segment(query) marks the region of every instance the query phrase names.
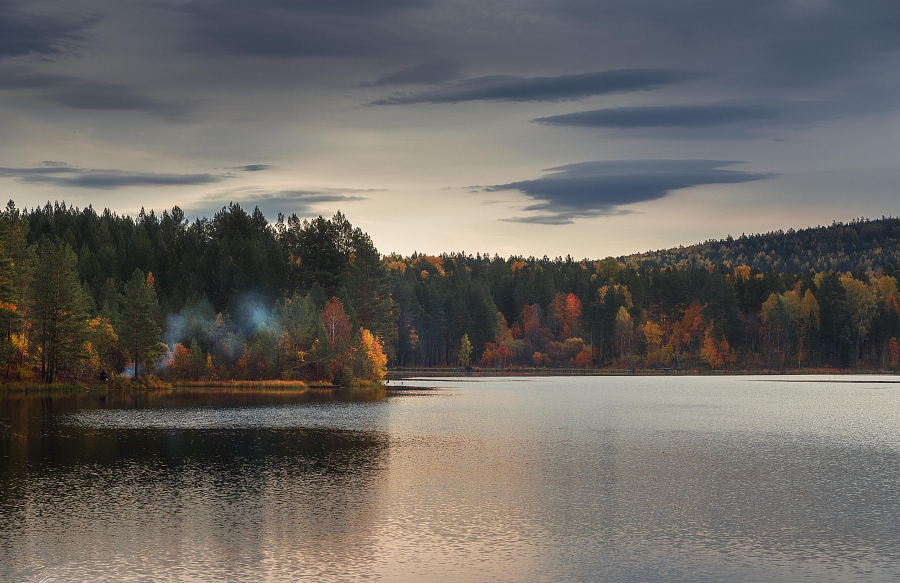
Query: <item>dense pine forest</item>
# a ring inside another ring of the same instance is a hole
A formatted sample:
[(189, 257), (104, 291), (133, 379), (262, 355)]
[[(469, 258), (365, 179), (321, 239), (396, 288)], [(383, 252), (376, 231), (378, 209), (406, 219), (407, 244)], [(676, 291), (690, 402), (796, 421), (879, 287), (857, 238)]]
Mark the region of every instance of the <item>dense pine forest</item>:
[(473, 367), (485, 370), (572, 368), (717, 370), (896, 369), (900, 356), (900, 293), (895, 279), (900, 248), (900, 219), (859, 220), (846, 224), (712, 241), (695, 246), (599, 260), (502, 257), (477, 254), (382, 256), (368, 236), (341, 215), (311, 220), (279, 216), (273, 224), (257, 209), (250, 213), (232, 204), (211, 217), (190, 222), (179, 208), (132, 217), (57, 204), (21, 211), (11, 201), (0, 215), (0, 323), (4, 332), (0, 345), (1, 379), (24, 381), (94, 382), (123, 375), (140, 379), (152, 375), (173, 381), (296, 379), (348, 383), (380, 380), (388, 367)]

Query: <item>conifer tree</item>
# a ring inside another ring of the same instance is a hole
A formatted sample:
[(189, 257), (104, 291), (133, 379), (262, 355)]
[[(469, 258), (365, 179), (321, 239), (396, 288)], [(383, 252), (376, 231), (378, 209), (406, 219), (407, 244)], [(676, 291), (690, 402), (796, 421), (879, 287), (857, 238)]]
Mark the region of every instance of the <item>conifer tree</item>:
[(157, 357), (160, 340), (161, 330), (153, 317), (157, 308), (157, 298), (153, 284), (152, 273), (145, 278), (141, 269), (135, 269), (130, 280), (125, 286), (125, 294), (122, 318), (122, 328), (120, 335), (122, 345), (134, 363), (134, 375), (137, 379), (142, 372), (147, 373)]
[(35, 261), (35, 248), (27, 245), (26, 237), (27, 223), (13, 201), (9, 201), (4, 212), (0, 213), (0, 362), (6, 362), (6, 377), (10, 379), (11, 369), (17, 368), (21, 371), (27, 360), (27, 342), (25, 336), (25, 327), (28, 310), (28, 299), (31, 295), (32, 273)]
[(43, 382), (52, 383), (55, 379), (58, 371), (69, 368), (78, 360), (87, 356), (84, 347), (88, 325), (87, 307), (88, 299), (85, 295), (77, 275), (77, 256), (63, 240), (43, 244), (38, 256), (38, 265), (32, 305), (33, 331), (41, 350), (41, 374)]

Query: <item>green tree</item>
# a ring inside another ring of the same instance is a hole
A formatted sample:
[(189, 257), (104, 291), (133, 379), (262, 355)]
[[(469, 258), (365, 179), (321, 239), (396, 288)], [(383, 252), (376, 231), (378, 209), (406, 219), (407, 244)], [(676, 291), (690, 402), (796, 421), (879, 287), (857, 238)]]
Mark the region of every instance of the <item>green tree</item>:
[(458, 362), (461, 367), (466, 368), (471, 365), (471, 356), (473, 347), (469, 339), (468, 334), (463, 334), (463, 335), (460, 341), (458, 353)]
[(6, 376), (10, 379), (11, 369), (15, 368), (21, 371), (27, 360), (27, 342), (23, 342), (28, 311), (28, 304), (26, 300), (31, 294), (32, 273), (35, 260), (35, 250), (33, 246), (28, 246), (26, 239), (27, 223), (13, 201), (9, 201), (5, 211), (0, 214), (0, 362), (6, 362)]
[(87, 356), (84, 344), (88, 327), (87, 305), (89, 300), (84, 293), (77, 274), (77, 257), (70, 247), (60, 239), (54, 242), (45, 242), (38, 255), (37, 276), (34, 283), (34, 293), (31, 310), (33, 318), (32, 332), (40, 347), (42, 380), (47, 383), (53, 383), (59, 371), (72, 368), (75, 363)]
[(155, 362), (159, 352), (161, 330), (154, 317), (157, 306), (157, 299), (151, 274), (146, 277), (140, 269), (135, 269), (130, 280), (126, 284), (120, 336), (121, 344), (134, 362), (134, 375), (137, 379), (142, 372), (147, 373)]
[(367, 234), (356, 228), (350, 237), (352, 247), (346, 274), (346, 285), (349, 298), (356, 315), (359, 326), (372, 331), (377, 335), (387, 335), (392, 329), (391, 302), (388, 270), (384, 264), (380, 254)]

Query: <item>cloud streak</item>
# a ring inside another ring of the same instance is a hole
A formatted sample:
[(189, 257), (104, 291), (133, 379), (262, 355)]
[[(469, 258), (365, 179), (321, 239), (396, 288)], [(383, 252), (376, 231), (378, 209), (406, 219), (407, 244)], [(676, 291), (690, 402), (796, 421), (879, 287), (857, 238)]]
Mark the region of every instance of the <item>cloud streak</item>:
[(267, 170), (271, 168), (271, 166), (266, 164), (252, 164), (248, 165), (240, 166), (234, 168), (234, 169), (246, 172), (258, 172)]
[(216, 183), (231, 177), (227, 175), (216, 175), (204, 173), (190, 174), (159, 173), (96, 169), (84, 169), (57, 162), (44, 162), (40, 166), (27, 168), (0, 167), (0, 178), (11, 178), (26, 184), (45, 184), (65, 187), (104, 190), (115, 190), (128, 187), (151, 186), (190, 186)]
[(432, 85), (441, 84), (461, 78), (460, 63), (451, 59), (434, 59), (396, 72), (381, 78), (367, 85), (370, 86)]
[(779, 109), (773, 107), (746, 105), (680, 105), (676, 106), (622, 107), (601, 109), (539, 118), (533, 120), (534, 123), (552, 126), (562, 126), (592, 128), (634, 129), (639, 128), (702, 128), (772, 120), (781, 113)]
[(65, 52), (85, 40), (85, 31), (95, 25), (101, 19), (97, 16), (92, 16), (77, 18), (31, 14), (19, 10), (22, 3), (8, 0), (0, 0), (0, 58), (22, 56), (31, 54), (46, 55), (55, 55)]
[(404, 27), (398, 23), (398, 13), (428, 6), (429, 0), (388, 0), (376, 2), (361, 0), (307, 0), (295, 2), (277, 0), (249, 3), (236, 0), (227, 0), (220, 2), (196, 1), (187, 3), (176, 9), (188, 16), (192, 24), (185, 47), (192, 51), (221, 56), (242, 56), (279, 59), (305, 57), (343, 57), (379, 54), (411, 45), (405, 34)]
[(183, 121), (190, 109), (188, 105), (158, 100), (142, 93), (129, 85), (88, 80), (67, 75), (38, 73), (23, 67), (7, 67), (0, 70), (0, 90), (38, 91), (42, 97), (65, 107), (84, 110), (111, 111), (134, 111), (148, 113), (172, 121)]
[(697, 72), (663, 69), (621, 69), (614, 70), (548, 77), (487, 76), (470, 79), (442, 87), (419, 92), (397, 94), (372, 102), (371, 105), (386, 105), (428, 103), (456, 103), (470, 101), (509, 101), (516, 102), (573, 100), (592, 96), (658, 89), (666, 85), (683, 82), (700, 76)]
[(319, 205), (327, 203), (350, 203), (365, 200), (373, 193), (383, 192), (382, 189), (328, 188), (318, 189), (293, 189), (273, 190), (252, 188), (237, 188), (205, 197), (188, 207), (194, 214), (210, 216), (233, 201), (245, 208), (258, 207), (269, 220), (273, 220), (280, 214), (287, 216), (294, 214), (302, 217), (317, 213), (315, 209)]
[(523, 209), (537, 214), (503, 219), (510, 222), (533, 223), (555, 225), (571, 223), (574, 218), (621, 214), (627, 212), (621, 207), (635, 203), (661, 199), (676, 190), (697, 186), (716, 184), (734, 184), (772, 178), (772, 174), (753, 173), (725, 168), (741, 162), (714, 160), (624, 160), (620, 161), (597, 161), (572, 164), (547, 169), (548, 174), (540, 178), (491, 186), (484, 190), (491, 192), (517, 190), (537, 202)]

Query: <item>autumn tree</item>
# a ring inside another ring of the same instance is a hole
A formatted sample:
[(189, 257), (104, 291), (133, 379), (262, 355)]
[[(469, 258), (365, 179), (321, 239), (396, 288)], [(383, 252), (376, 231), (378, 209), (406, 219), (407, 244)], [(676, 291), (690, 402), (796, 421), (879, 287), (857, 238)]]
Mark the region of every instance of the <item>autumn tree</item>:
[(170, 373), (174, 376), (175, 380), (187, 380), (190, 376), (190, 354), (189, 349), (180, 343), (176, 343), (173, 348), (171, 362), (169, 366)]
[(123, 359), (123, 354), (119, 342), (119, 336), (110, 320), (101, 315), (90, 320), (88, 324), (88, 338), (91, 355), (95, 360), (94, 365), (95, 372), (106, 371), (108, 375), (113, 372), (119, 372), (119, 364)]
[(574, 293), (564, 294), (560, 292), (556, 294), (550, 306), (557, 328), (557, 336), (560, 342), (578, 335), (578, 323), (581, 316), (581, 301)]
[(467, 369), (471, 364), (471, 356), (473, 348), (468, 336), (468, 334), (463, 334), (459, 344), (457, 360), (460, 366)]
[(662, 330), (657, 323), (649, 320), (640, 326), (640, 330), (644, 339), (648, 355), (648, 359), (651, 364), (656, 364), (662, 360), (663, 336)]
[(731, 359), (731, 349), (726, 337), (723, 335), (717, 339), (711, 330), (706, 330), (702, 353), (703, 357), (711, 369), (719, 369), (724, 367)]
[(379, 382), (384, 378), (387, 372), (387, 359), (379, 339), (369, 331), (363, 328), (360, 332), (360, 338), (358, 346), (354, 349), (352, 361), (353, 365), (353, 375), (355, 380), (374, 382)]
[(888, 343), (888, 348), (887, 352), (888, 356), (888, 363), (891, 369), (896, 371), (897, 368), (900, 363), (900, 344), (896, 337), (891, 337)]
[(855, 334), (855, 343), (854, 360), (858, 366), (862, 341), (870, 330), (872, 321), (876, 314), (877, 307), (875, 294), (868, 284), (853, 278), (846, 277), (841, 279), (841, 283), (845, 290), (846, 303), (851, 325)]
[(627, 357), (632, 358), (633, 322), (631, 316), (623, 305), (619, 310), (616, 316), (616, 341), (618, 348), (619, 358), (624, 361)]
[(320, 316), (328, 345), (327, 347), (329, 358), (329, 368), (333, 380), (339, 382), (349, 376), (346, 369), (351, 346), (350, 323), (341, 301), (333, 296), (327, 303)]

